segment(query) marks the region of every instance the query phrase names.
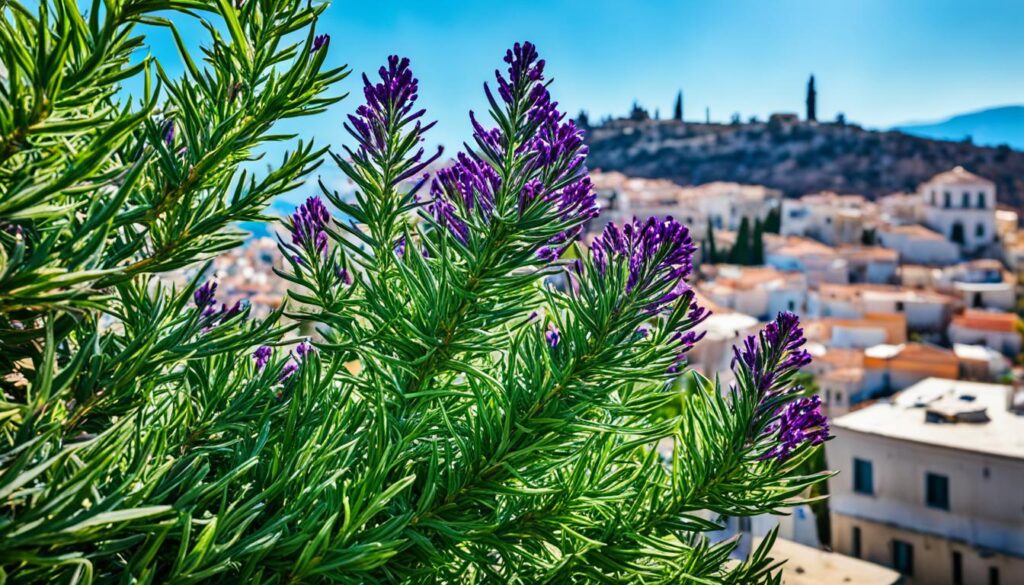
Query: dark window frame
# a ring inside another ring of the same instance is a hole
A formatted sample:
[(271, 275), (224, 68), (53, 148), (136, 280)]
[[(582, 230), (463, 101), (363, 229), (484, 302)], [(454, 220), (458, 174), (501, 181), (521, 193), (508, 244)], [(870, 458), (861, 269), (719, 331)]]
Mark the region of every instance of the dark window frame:
[(933, 472), (926, 472), (925, 477), (925, 503), (928, 508), (950, 511), (950, 492), (949, 477), (945, 475)]
[(853, 491), (857, 494), (875, 496), (874, 488), (873, 473), (873, 464), (870, 460), (854, 458), (853, 463)]

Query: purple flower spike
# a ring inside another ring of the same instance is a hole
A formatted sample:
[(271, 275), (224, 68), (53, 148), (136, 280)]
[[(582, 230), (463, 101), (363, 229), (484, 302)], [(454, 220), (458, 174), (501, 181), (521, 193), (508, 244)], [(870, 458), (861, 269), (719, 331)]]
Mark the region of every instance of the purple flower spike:
[(745, 376), (751, 381), (754, 388), (762, 395), (768, 395), (774, 392), (777, 381), (811, 362), (811, 357), (803, 347), (805, 340), (798, 316), (788, 311), (781, 313), (756, 336), (748, 336), (740, 347), (733, 347), (734, 356), (732, 366), (738, 377)]
[(418, 82), (409, 66), (409, 60), (393, 55), (388, 58), (388, 65), (379, 69), (379, 82), (373, 83), (367, 75), (363, 74), (365, 104), (358, 107), (354, 115), (349, 115), (344, 127), (357, 141), (359, 145), (355, 151), (345, 148), (357, 164), (371, 166), (384, 159), (403, 155), (404, 162), (400, 170), (392, 179), (393, 185), (420, 174), (444, 152), (440, 147), (433, 155), (425, 158), (423, 148), (409, 154), (393, 152), (392, 134), (400, 127), (406, 133), (399, 142), (406, 145), (411, 150), (414, 145), (422, 141), (423, 134), (434, 126), (433, 122), (424, 124), (419, 119), (425, 114), (425, 110), (414, 110), (418, 94)]
[(216, 312), (213, 307), (217, 304), (215, 296), (218, 284), (214, 281), (208, 281), (194, 292), (193, 298), (196, 306), (202, 311), (203, 316), (207, 316)]
[(766, 433), (777, 433), (778, 442), (773, 448), (763, 455), (761, 459), (769, 459), (784, 460), (803, 443), (808, 443), (812, 446), (822, 444), (829, 436), (829, 424), (827, 418), (821, 410), (821, 398), (817, 395), (809, 397), (801, 397), (793, 401), (781, 410), (778, 421), (767, 429)]
[(798, 369), (810, 363), (811, 357), (803, 347), (806, 341), (797, 316), (790, 312), (782, 312), (757, 335), (747, 337), (741, 347), (734, 347), (733, 370), (743, 389), (757, 392), (758, 405), (755, 422), (778, 416), (777, 420), (765, 427), (764, 433), (778, 433), (778, 442), (762, 458), (783, 460), (802, 443), (820, 444), (828, 438), (828, 421), (821, 411), (821, 405), (819, 396), (797, 398), (778, 408), (776, 398), (792, 396), (802, 390), (801, 386), (786, 387), (787, 383)]
[(304, 359), (315, 350), (309, 343), (305, 342), (300, 342), (296, 347), (296, 352), (300, 359)]
[(558, 328), (552, 323), (548, 325), (548, 330), (545, 334), (546, 339), (549, 347), (554, 348), (559, 344), (560, 340), (560, 332)]
[(257, 371), (261, 371), (268, 363), (272, 355), (272, 351), (271, 347), (265, 345), (257, 348), (254, 352), (252, 356), (255, 363), (255, 367)]
[(227, 321), (238, 315), (243, 310), (242, 302), (239, 300), (229, 307), (225, 304), (222, 304), (222, 307), (219, 313), (219, 321), (222, 323)]
[(544, 60), (538, 59), (539, 55), (534, 45), (528, 41), (521, 44), (517, 42), (505, 55), (504, 60), (508, 65), (508, 80), (497, 70), (495, 74), (499, 94), (506, 103), (513, 103), (517, 97), (526, 94), (525, 89), (537, 82), (543, 81)]
[(313, 40), (311, 49), (311, 53), (314, 53), (318, 51), (322, 48), (329, 44), (330, 38), (329, 34), (322, 34), (320, 35), (316, 35)]
[(292, 216), (292, 243), (302, 247), (312, 246), (319, 254), (325, 254), (327, 250), (328, 238), (326, 227), (330, 221), (330, 214), (322, 200), (317, 195), (307, 199)]
[(682, 280), (692, 272), (692, 257), (696, 248), (686, 227), (670, 217), (663, 220), (651, 218), (645, 222), (636, 219), (620, 228), (614, 223), (608, 224), (602, 234), (595, 238), (591, 246), (591, 256), (593, 264), (599, 274), (604, 275), (612, 265), (624, 265), (628, 273), (624, 291), (631, 293), (639, 288), (642, 295), (649, 290), (669, 290), (647, 304), (646, 310), (652, 314), (659, 312), (666, 306), (686, 294), (693, 294)]

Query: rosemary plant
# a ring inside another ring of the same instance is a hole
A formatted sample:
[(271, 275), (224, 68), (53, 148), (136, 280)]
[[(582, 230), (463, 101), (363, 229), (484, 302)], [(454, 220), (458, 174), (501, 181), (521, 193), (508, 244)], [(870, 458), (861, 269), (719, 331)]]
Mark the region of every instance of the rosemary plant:
[[(270, 198), (293, 189), (316, 169), (326, 151), (302, 141), (262, 177), (243, 170), (264, 142), (294, 139), (272, 133), (278, 119), (317, 114), (339, 99), (327, 93), (348, 71), (323, 67), (331, 39), (312, 28), (324, 7), (296, 0), (108, 0), (85, 9), (67, 0), (3, 4), (0, 100), (0, 533), (0, 582), (681, 583), (778, 583), (780, 564), (770, 558), (771, 537), (748, 560), (729, 560), (737, 543), (709, 539), (725, 517), (784, 512), (825, 475), (799, 475), (798, 468), (829, 435), (817, 398), (804, 398), (792, 378), (808, 360), (797, 318), (785, 313), (735, 351), (735, 384), (724, 387), (687, 369), (686, 356), (706, 315), (686, 282), (695, 248), (686, 227), (669, 218), (609, 225), (586, 246), (579, 237), (599, 213), (587, 173), (582, 132), (560, 114), (534, 46), (516, 44), (487, 92), (489, 123), (472, 115), (473, 141), (446, 166), (429, 177), (440, 156), (420, 147), (432, 124), (416, 106), (418, 85), (407, 60), (391, 57), (375, 80), (363, 76), (363, 102), (348, 119), (349, 146), (330, 156), (356, 187), (351, 195), (323, 188), (285, 221), (291, 309), (258, 322), (244, 305), (219, 303), (214, 280), (168, 287), (156, 275), (202, 262), (243, 241), (233, 222), (258, 220)], [(168, 28), (186, 66), (181, 78), (172, 78), (151, 58), (136, 59), (147, 26)], [(210, 35), (198, 63), (174, 26), (182, 18), (199, 19)], [(663, 406), (680, 398), (679, 377), (692, 378), (680, 415), (665, 419)], [(290, 337), (293, 322), (307, 322), (318, 332), (312, 340)], [(142, 94), (125, 99), (122, 84), (141, 79)]]

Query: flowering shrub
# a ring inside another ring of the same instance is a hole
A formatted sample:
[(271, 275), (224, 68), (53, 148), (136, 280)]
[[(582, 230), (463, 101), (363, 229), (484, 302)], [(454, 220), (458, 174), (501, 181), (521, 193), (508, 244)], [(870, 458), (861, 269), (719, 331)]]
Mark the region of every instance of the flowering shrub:
[[(492, 127), (472, 113), (473, 144), (432, 177), (426, 173), (442, 154), (420, 147), (432, 124), (416, 106), (418, 85), (407, 60), (392, 56), (374, 80), (363, 76), (363, 102), (344, 124), (353, 144), (332, 157), (356, 188), (350, 197), (325, 188), (284, 222), (292, 234), (279, 242), (289, 266), (278, 273), (293, 284), (289, 316), (318, 330), (315, 340), (290, 347), (278, 314), (256, 323), (245, 306), (220, 303), (215, 281), (195, 282), (181, 291), (158, 284), (151, 275), (205, 259), (239, 242), (229, 222), (257, 219), (268, 198), (292, 188), (317, 165), (322, 153), (303, 144), (260, 180), (238, 169), (279, 118), (317, 113), (334, 100), (321, 94), (346, 71), (320, 69), (331, 40), (310, 30), (294, 45), (283, 36), (308, 26), (323, 9), (293, 0), (142, 2), (108, 2), (83, 19), (74, 4), (42, 2), (37, 13), (12, 4), (0, 25), (8, 80), (0, 126), (0, 385), (0, 571), (13, 581), (439, 582), (532, 583), (777, 583), (779, 565), (768, 557), (772, 537), (744, 563), (728, 561), (737, 543), (708, 540), (726, 517), (783, 511), (825, 475), (800, 476), (795, 470), (829, 434), (816, 397), (804, 397), (792, 377), (808, 360), (797, 318), (785, 313), (735, 351), (735, 384), (725, 388), (685, 368), (687, 352), (701, 339), (695, 328), (708, 316), (687, 284), (695, 248), (687, 228), (670, 218), (610, 225), (586, 247), (578, 237), (599, 212), (587, 174), (582, 133), (559, 112), (535, 48), (527, 42), (510, 50), (486, 93)], [(136, 110), (115, 100), (119, 80), (151, 70), (151, 61), (131, 65), (135, 23), (170, 24), (150, 12), (169, 9), (217, 16), (203, 70), (186, 55), (186, 77), (150, 89)], [(679, 376), (693, 380), (678, 417), (663, 418), (664, 405), (680, 400)]]

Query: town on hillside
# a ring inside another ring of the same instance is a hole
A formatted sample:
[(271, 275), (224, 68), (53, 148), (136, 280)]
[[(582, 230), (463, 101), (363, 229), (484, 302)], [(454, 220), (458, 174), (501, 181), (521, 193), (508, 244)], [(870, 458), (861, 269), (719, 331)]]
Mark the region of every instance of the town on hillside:
[[(895, 569), (907, 583), (1024, 583), (1024, 501), (1007, 511), (1005, 498), (978, 494), (1019, 494), (1024, 481), (1024, 400), (1020, 279), (1024, 271), (1024, 236), (1017, 213), (1000, 207), (994, 182), (958, 166), (932, 176), (911, 193), (894, 193), (872, 201), (861, 195), (818, 192), (792, 198), (765, 186), (720, 182), (684, 187), (667, 180), (630, 177), (614, 171), (591, 174), (604, 211), (592, 228), (633, 217), (672, 216), (689, 225), (695, 241), (700, 242), (699, 263), (692, 283), (700, 302), (714, 312), (701, 326), (707, 334), (690, 355), (691, 365), (702, 373), (728, 375), (733, 347), (783, 310), (800, 313), (813, 358), (806, 387), (820, 396), (832, 422), (835, 439), (826, 446), (827, 466), (840, 472), (829, 483), (830, 500), (782, 519), (780, 537), (808, 547), (806, 555), (823, 548)], [(760, 537), (781, 521), (776, 517), (733, 522), (733, 530)], [(844, 565), (856, 583), (892, 583), (893, 578), (856, 564)]]

